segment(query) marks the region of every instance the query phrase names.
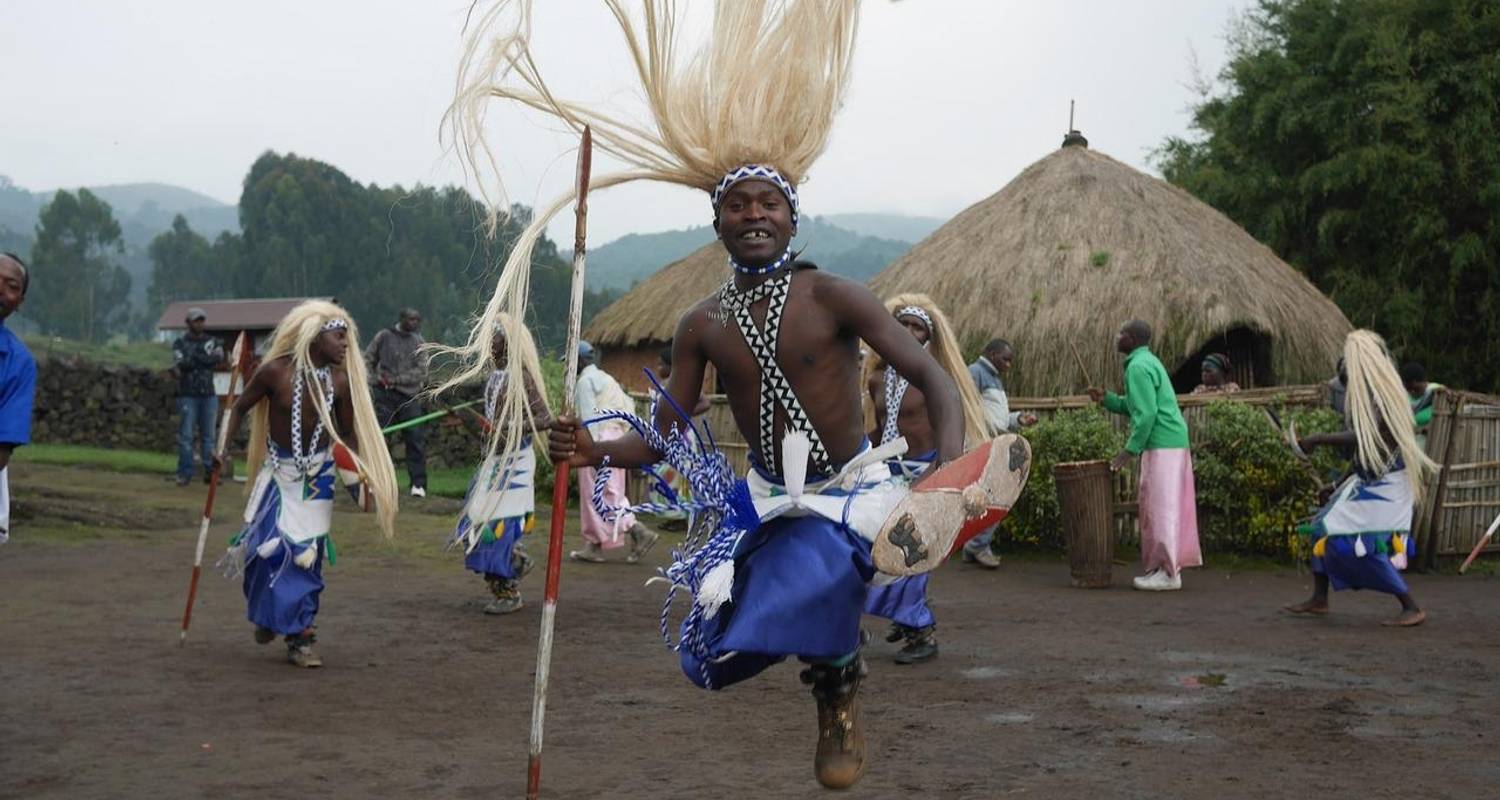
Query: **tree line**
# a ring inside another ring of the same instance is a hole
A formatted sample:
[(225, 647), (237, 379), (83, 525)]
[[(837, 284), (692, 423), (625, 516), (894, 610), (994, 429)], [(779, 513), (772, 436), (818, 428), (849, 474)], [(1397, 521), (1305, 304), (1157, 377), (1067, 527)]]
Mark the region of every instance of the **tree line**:
[(1194, 137), (1166, 139), (1156, 158), (1164, 177), (1216, 207), (1305, 274), (1338, 304), (1356, 326), (1373, 328), (1384, 335), (1400, 359), (1421, 361), (1435, 381), (1482, 390), (1500, 390), (1500, 67), (1500, 5), (1490, 0), (1261, 0), (1231, 28), (1230, 57), (1219, 77), (1219, 89), (1205, 89), (1193, 109)]
[[(469, 316), (489, 297), (499, 268), (530, 215), (529, 209), (516, 205), (492, 238), (484, 230), (486, 209), (462, 188), (361, 185), (331, 165), (313, 159), (267, 152), (255, 161), (245, 179), (239, 205), (240, 233), (223, 232), (211, 242), (195, 231), (181, 215), (150, 243), (151, 274), (144, 308), (132, 315), (126, 301), (131, 278), (118, 263), (124, 248), (109, 206), (86, 189), (58, 192), (41, 213), (31, 259), (36, 278), (27, 309), (46, 333), (95, 342), (120, 333), (147, 334), (165, 306), (177, 300), (320, 296), (336, 297), (367, 333), (394, 322), (398, 308), (411, 306), (423, 311), (428, 339), (455, 342), (467, 336)], [(572, 270), (545, 236), (535, 249), (530, 310), (532, 327), (543, 347), (556, 350), (564, 340)], [(585, 294), (586, 319), (614, 298), (610, 293), (590, 292)]]

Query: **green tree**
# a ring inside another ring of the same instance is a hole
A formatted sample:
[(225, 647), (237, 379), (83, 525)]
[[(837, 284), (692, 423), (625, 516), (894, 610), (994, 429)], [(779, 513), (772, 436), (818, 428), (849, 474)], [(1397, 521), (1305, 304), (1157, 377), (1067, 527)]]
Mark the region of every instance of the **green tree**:
[(1206, 88), (1193, 110), (1193, 138), (1168, 138), (1155, 156), (1164, 176), (1227, 214), (1329, 293), (1355, 325), (1379, 329), (1401, 357), (1422, 360), (1440, 380), (1485, 389), (1500, 388), (1500, 103), (1500, 5), (1490, 0), (1261, 0), (1232, 29), (1229, 62), (1220, 75), (1221, 90)]
[[(398, 308), (411, 305), (423, 311), (426, 335), (437, 341), (456, 342), (467, 337), (471, 315), (487, 300), (511, 245), (529, 219), (530, 210), (516, 205), (493, 239), (484, 234), (485, 208), (462, 188), (361, 186), (330, 165), (315, 160), (268, 152), (257, 159), (247, 176), (240, 202), (242, 236), (222, 235), (212, 248), (237, 296), (336, 296), (366, 332), (394, 322)], [(530, 322), (544, 350), (563, 346), (571, 273), (553, 242), (543, 237), (534, 254)], [(585, 318), (604, 306), (612, 296), (592, 292), (585, 295)]]
[(148, 315), (152, 320), (170, 303), (178, 300), (205, 299), (224, 296), (227, 292), (222, 273), (215, 259), (214, 247), (203, 237), (191, 229), (185, 218), (179, 214), (174, 219), (170, 229), (156, 236), (149, 245), (148, 252), (152, 263), (151, 280), (147, 293)]
[(120, 228), (109, 205), (84, 188), (75, 194), (60, 190), (41, 212), (30, 262), (35, 274), (29, 291), (27, 312), (48, 333), (97, 343), (128, 323), (130, 276), (117, 260), (125, 253)]

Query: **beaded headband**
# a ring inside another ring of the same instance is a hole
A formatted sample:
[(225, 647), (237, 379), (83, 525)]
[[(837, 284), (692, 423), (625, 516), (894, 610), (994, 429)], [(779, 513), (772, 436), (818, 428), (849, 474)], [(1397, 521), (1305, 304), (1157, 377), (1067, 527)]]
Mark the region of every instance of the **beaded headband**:
[(918, 306), (910, 305), (897, 310), (895, 314), (897, 318), (905, 316), (914, 317), (922, 321), (930, 335), (933, 330), (933, 323), (931, 318), (927, 311)]
[(349, 329), (349, 322), (343, 318), (336, 317), (331, 319), (321, 328), (321, 332), (326, 332), (339, 329)]
[(731, 170), (724, 175), (711, 193), (711, 200), (716, 216), (725, 192), (732, 186), (741, 181), (749, 179), (758, 179), (767, 181), (773, 184), (786, 196), (791, 207), (791, 220), (794, 229), (798, 226), (800, 212), (799, 200), (795, 187), (774, 167), (763, 165), (749, 164)]

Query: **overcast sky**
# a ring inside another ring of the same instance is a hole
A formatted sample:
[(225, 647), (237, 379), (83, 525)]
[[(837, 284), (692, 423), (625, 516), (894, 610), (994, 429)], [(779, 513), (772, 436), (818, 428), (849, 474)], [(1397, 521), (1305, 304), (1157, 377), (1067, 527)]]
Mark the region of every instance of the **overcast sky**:
[[(267, 148), (325, 160), (366, 184), (458, 183), (464, 180), (458, 161), (438, 140), (439, 120), (450, 98), (466, 4), (460, 0), (217, 3), (179, 0), (4, 0), (0, 12), (0, 172), (28, 189), (152, 181), (181, 185), (233, 204), (251, 161)], [(867, 0), (863, 5), (853, 84), (829, 148), (802, 188), (805, 213), (892, 212), (946, 217), (996, 191), (1027, 165), (1057, 147), (1066, 128), (1069, 98), (1078, 102), (1077, 124), (1095, 148), (1142, 169), (1161, 138), (1186, 131), (1194, 61), (1210, 77), (1224, 64), (1226, 26), (1246, 0)], [(638, 113), (613, 22), (597, 0), (540, 0), (536, 24), (541, 65), (559, 94)], [(490, 119), (503, 144), (510, 199), (532, 205), (555, 195), (571, 181), (573, 142), (544, 120), (503, 112)], [(644, 185), (610, 190), (591, 201), (590, 242), (705, 223), (710, 218), (705, 195), (687, 189)], [(569, 242), (571, 221), (554, 223), (553, 238)]]

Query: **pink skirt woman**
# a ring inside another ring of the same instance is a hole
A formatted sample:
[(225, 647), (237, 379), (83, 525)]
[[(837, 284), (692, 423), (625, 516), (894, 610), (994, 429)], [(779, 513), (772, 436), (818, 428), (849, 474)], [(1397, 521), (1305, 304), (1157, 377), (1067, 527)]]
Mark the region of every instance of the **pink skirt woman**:
[(1141, 554), (1147, 574), (1159, 568), (1174, 577), (1183, 569), (1202, 565), (1196, 514), (1195, 490), (1190, 450), (1186, 448), (1145, 450), (1140, 459), (1141, 470), (1138, 495)]

